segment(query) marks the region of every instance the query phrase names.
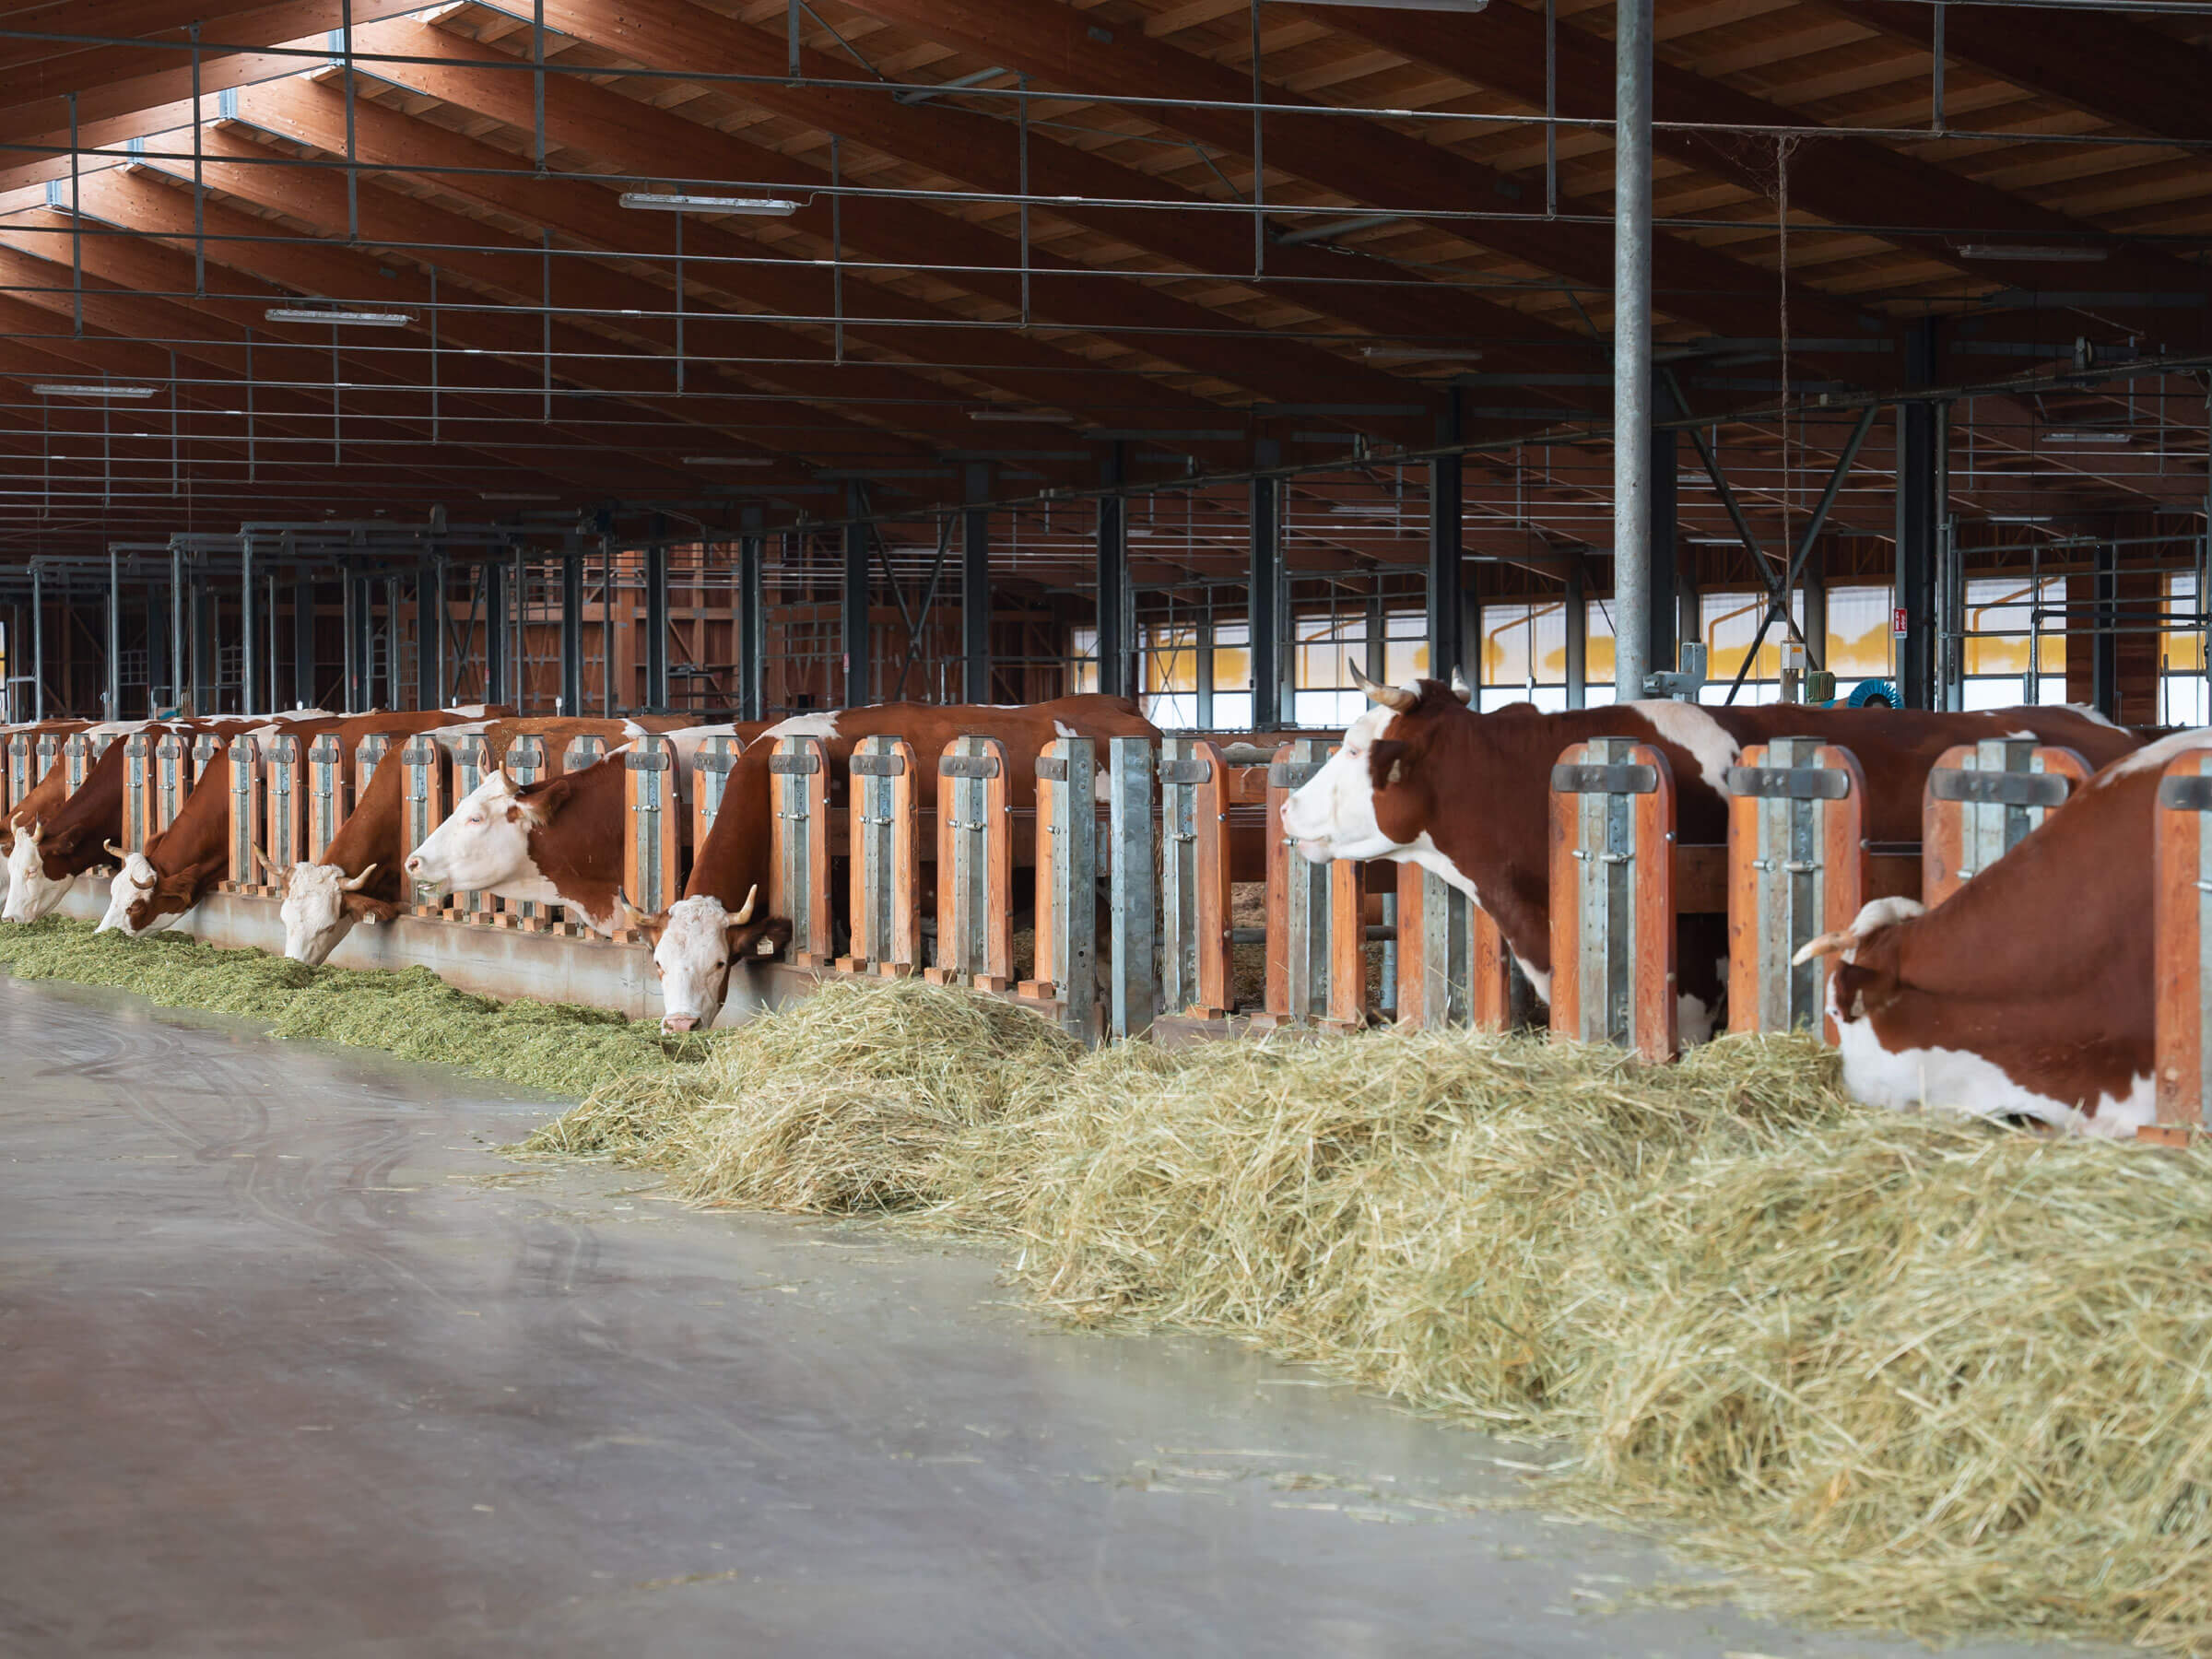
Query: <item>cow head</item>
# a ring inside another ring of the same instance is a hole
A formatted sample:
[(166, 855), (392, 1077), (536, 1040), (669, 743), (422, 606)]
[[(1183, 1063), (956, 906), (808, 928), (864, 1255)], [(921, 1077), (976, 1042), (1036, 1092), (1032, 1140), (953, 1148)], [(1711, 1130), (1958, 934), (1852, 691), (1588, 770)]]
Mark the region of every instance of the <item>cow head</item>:
[(211, 883), (227, 868), (227, 854), (220, 853), (178, 871), (163, 873), (147, 865), (146, 873), (153, 876), (152, 887), (135, 890), (126, 905), (121, 925), (124, 931), (134, 935), (154, 931), (194, 907)]
[(1418, 844), (1433, 815), (1432, 771), (1421, 761), (1437, 726), (1465, 712), (1473, 691), (1455, 671), (1451, 686), (1425, 678), (1411, 688), (1393, 688), (1370, 681), (1354, 667), (1353, 679), (1376, 705), (1352, 722), (1342, 746), (1314, 775), (1288, 797), (1281, 811), (1283, 829), (1309, 861), (1319, 864), (1340, 858), (1380, 859), (1403, 853)]
[(112, 880), (110, 901), (95, 932), (117, 931), (134, 936), (169, 924), (181, 912), (169, 913), (156, 919), (147, 926), (134, 925), (129, 916), (134, 905), (145, 895), (153, 891), (159, 884), (159, 873), (144, 852), (127, 852), (110, 841), (105, 848), (117, 864), (117, 872)]
[(682, 899), (660, 918), (644, 918), (630, 911), (624, 924), (641, 927), (653, 941), (654, 967), (661, 980), (664, 1006), (663, 1030), (674, 1035), (712, 1026), (726, 996), (731, 964), (755, 954), (764, 940), (788, 933), (788, 924), (753, 920), (758, 891), (754, 887), (737, 913), (731, 915), (719, 899), (708, 895)]
[(406, 878), (416, 886), (441, 891), (493, 890), (535, 871), (529, 845), (531, 831), (550, 819), (566, 799), (571, 786), (569, 778), (559, 778), (519, 791), (502, 769), (494, 769), (404, 861)]
[(65, 873), (57, 877), (48, 874), (51, 861), (73, 848), (76, 831), (48, 837), (40, 820), (19, 827), (7, 858), (8, 889), (5, 909), (0, 909), (0, 919), (20, 923), (35, 922), (55, 910), (74, 882), (74, 876)]
[(1895, 1002), (1901, 989), (1895, 928), (1927, 912), (1918, 900), (1890, 896), (1866, 902), (1848, 928), (1818, 935), (1800, 949), (1792, 959), (1795, 967), (1830, 955), (1841, 955), (1830, 986), (1830, 1010), (1840, 1029), (1872, 1019)]
[(286, 877), (286, 893), (280, 911), (286, 935), (285, 956), (310, 966), (321, 966), (356, 922), (388, 923), (396, 913), (397, 906), (362, 892), (379, 866), (373, 862), (357, 875), (348, 877), (340, 865), (302, 863), (294, 865)]

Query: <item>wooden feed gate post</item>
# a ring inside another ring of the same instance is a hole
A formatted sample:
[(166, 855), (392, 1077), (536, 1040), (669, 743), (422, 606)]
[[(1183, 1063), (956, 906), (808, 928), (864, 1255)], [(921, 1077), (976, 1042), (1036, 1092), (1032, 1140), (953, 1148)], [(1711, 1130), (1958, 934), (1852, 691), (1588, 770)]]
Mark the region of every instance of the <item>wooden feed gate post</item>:
[[(428, 733), (409, 737), (387, 761), (403, 767), (401, 788), (401, 855), (403, 862), (444, 819), (451, 808), (451, 768), (446, 750)], [(429, 900), (418, 888), (410, 912), (418, 917), (437, 918), (446, 915), (451, 900), (443, 898)]]
[(1161, 811), (1160, 882), (1160, 988), (1162, 1007), (1169, 1013), (1197, 1019), (1222, 1020), (1234, 1011), (1233, 948), (1231, 934), (1231, 877), (1229, 840), (1231, 775), (1221, 748), (1211, 741), (1171, 736), (1161, 743), (1159, 768)]
[(65, 776), (68, 792), (73, 794), (81, 788), (100, 753), (90, 734), (80, 732), (70, 735), (64, 742), (63, 753), (65, 763)]
[[(482, 784), (490, 771), (488, 744), (480, 734), (465, 735), (454, 743), (451, 754), (453, 803), (456, 806)], [(490, 893), (481, 890), (467, 890), (455, 895), (453, 902), (465, 919), (487, 924), (492, 924), (495, 900)]]
[[(522, 735), (512, 741), (501, 762), (501, 769), (518, 789), (551, 775), (545, 739), (535, 735)], [(498, 924), (534, 933), (550, 930), (549, 906), (541, 906), (536, 900), (490, 900)]]
[(147, 841), (158, 827), (154, 822), (154, 753), (159, 735), (150, 731), (139, 731), (124, 737), (124, 792), (121, 844), (126, 852), (143, 852)]
[(1096, 747), (1091, 738), (1058, 738), (1044, 747), (1036, 762), (1035, 939), (1033, 977), (1017, 986), (1018, 995), (1035, 1001), (1059, 1000), (1061, 1027), (1079, 1041), (1095, 1044), (1100, 1035), (1097, 947), (1098, 818)]
[(183, 790), (186, 796), (212, 769), (217, 769), (219, 774), (227, 760), (228, 740), (214, 734), (201, 733), (194, 735), (189, 751), (191, 771)]
[(1336, 746), (1324, 740), (1307, 738), (1281, 745), (1269, 768), (1267, 799), (1267, 891), (1265, 1009), (1253, 1022), (1258, 1028), (1312, 1024), (1324, 1030), (1347, 1031), (1364, 1026), (1366, 1011), (1365, 932), (1359, 864), (1343, 859), (1315, 865), (1300, 855), (1281, 829), (1280, 809), (1289, 794), (1318, 772)]
[(1462, 1024), (1487, 1030), (1508, 1030), (1524, 1019), (1533, 1004), (1533, 990), (1514, 963), (1495, 920), (1466, 895), (1432, 871), (1410, 862), (1397, 865), (1397, 961), (1398, 1024), (1430, 1030)]
[(155, 741), (150, 779), (149, 837), (165, 830), (174, 821), (193, 786), (193, 734), (164, 732)]
[[(596, 735), (582, 734), (572, 737), (560, 757), (558, 775), (569, 775), (583, 771), (605, 758), (607, 751), (606, 742)], [(559, 936), (585, 937), (594, 931), (586, 921), (564, 905), (547, 905), (551, 917), (548, 930)]]
[(1552, 771), (1549, 896), (1551, 933), (1551, 1029), (1556, 1035), (1629, 1047), (1651, 1061), (1670, 1060), (1677, 1050), (1674, 887), (1675, 789), (1668, 762), (1658, 749), (1623, 738), (1606, 737), (1569, 747)]
[(293, 865), (308, 861), (307, 783), (305, 758), (300, 737), (282, 734), (259, 740), (261, 783), (264, 799), (262, 848), (267, 869), (256, 865), (253, 879), (264, 884), (267, 893), (282, 896)]
[(848, 882), (849, 954), (836, 959), (839, 971), (899, 976), (922, 969), (918, 813), (915, 799), (918, 763), (913, 749), (903, 738), (878, 735), (859, 740), (849, 761), (847, 795), (850, 861)]
[(1868, 896), (1868, 855), (1863, 830), (1866, 787), (1862, 770), (1850, 751), (1806, 736), (1747, 747), (1724, 774), (1724, 788), (1729, 796), (1728, 1026), (1732, 1032), (1816, 1030), (1830, 1044), (1837, 1037), (1824, 1008), (1829, 966), (1818, 959), (1796, 966), (1792, 959), (1802, 947), (1824, 933), (1848, 928)]
[(65, 739), (60, 734), (48, 732), (36, 735), (34, 745), (34, 771), (29, 782), (32, 786), (42, 781), (61, 759)]
[(306, 749), (306, 822), (304, 860), (318, 863), (336, 835), (350, 809), (346, 776), (344, 744), (334, 732), (316, 735)]
[(218, 884), (218, 890), (229, 892), (251, 892), (260, 877), (253, 854), (260, 837), (259, 809), (261, 805), (258, 743), (254, 738), (241, 734), (231, 742), (224, 758), (224, 780), (229, 792), (226, 878)]
[(2212, 833), (2207, 833), (2206, 816), (2212, 813), (2212, 749), (2184, 751), (2167, 764), (2158, 786), (2154, 812), (2154, 936), (2155, 1125), (2137, 1131), (2139, 1137), (2179, 1146), (2212, 1126), (2212, 973), (2207, 973), (2206, 957), (2212, 945)]
[(8, 737), (6, 748), (6, 785), (9, 808), (25, 799), (39, 780), (33, 770), (36, 761), (38, 745), (33, 734), (18, 731)]
[(924, 975), (931, 983), (967, 984), (982, 991), (1005, 991), (1013, 987), (1012, 912), (1012, 820), (1008, 763), (1004, 745), (994, 738), (969, 735), (952, 739), (938, 759), (936, 961)]
[[(622, 759), (626, 830), (623, 850), (623, 890), (633, 907), (650, 916), (664, 913), (681, 893), (683, 833), (687, 827), (681, 793), (679, 762), (675, 745), (665, 736), (650, 735), (638, 738)], [(645, 935), (640, 933), (629, 936), (632, 943)]]
[(2038, 745), (2032, 737), (1998, 739), (1956, 747), (1945, 752), (1928, 776), (1924, 794), (1922, 899), (1931, 909), (2012, 849), (2089, 778), (2090, 770), (2081, 754), (2065, 747)]
[(723, 805), (732, 773), (744, 744), (733, 735), (715, 735), (704, 740), (694, 759), (691, 839), (694, 860), (705, 846)]
[(829, 766), (826, 747), (818, 737), (802, 735), (780, 738), (771, 758), (771, 853), (768, 915), (790, 918), (793, 931), (788, 959), (795, 967), (818, 969), (832, 965), (833, 947), (830, 888), (830, 818), (828, 801)]

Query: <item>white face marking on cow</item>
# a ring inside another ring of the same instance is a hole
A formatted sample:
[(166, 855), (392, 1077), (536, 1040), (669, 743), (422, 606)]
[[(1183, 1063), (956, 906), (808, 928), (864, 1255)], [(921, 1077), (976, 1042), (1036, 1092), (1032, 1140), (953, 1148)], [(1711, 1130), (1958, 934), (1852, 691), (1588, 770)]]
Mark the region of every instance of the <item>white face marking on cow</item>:
[(342, 884), (347, 874), (336, 865), (296, 863), (288, 875), (285, 898), (279, 910), (286, 934), (285, 956), (311, 966), (321, 966), (350, 930), (351, 922), (345, 910)]
[(1385, 837), (1377, 819), (1369, 756), (1375, 743), (1382, 740), (1396, 712), (1385, 706), (1367, 710), (1348, 727), (1344, 743), (1315, 774), (1286, 798), (1281, 812), (1283, 831), (1296, 841), (1300, 853), (1316, 865), (1338, 858), (1372, 859), (1395, 856), (1406, 849)]
[(812, 736), (827, 741), (837, 737), (839, 727), (839, 712), (834, 711), (793, 715), (767, 730), (762, 736), (774, 739), (791, 736)]
[[(1430, 834), (1425, 831), (1398, 856), (1399, 862), (1412, 863), (1433, 873), (1465, 895), (1478, 908), (1487, 909), (1477, 885), (1435, 845)], [(1547, 970), (1540, 970), (1512, 950), (1509, 941), (1508, 949), (1540, 1000), (1548, 1003), (1551, 974)]]
[(118, 931), (129, 936), (138, 936), (170, 927), (181, 920), (182, 912), (164, 912), (144, 929), (133, 926), (128, 916), (130, 907), (151, 894), (159, 875), (143, 852), (128, 853), (110, 884), (110, 902), (95, 932)]
[(45, 875), (41, 854), (28, 834), (18, 828), (7, 859), (9, 881), (6, 906), (0, 910), (0, 920), (26, 924), (39, 920), (57, 908), (74, 882), (74, 877), (54, 880)]
[(488, 891), (506, 898), (560, 902), (560, 898), (529, 854), (530, 818), (517, 805), (512, 782), (503, 772), (495, 771), (456, 806), (452, 814), (424, 839), (404, 863), (406, 881), (439, 891)]
[(1882, 1046), (1871, 1019), (1846, 1020), (1836, 1007), (1833, 978), (1829, 990), (1829, 1013), (1836, 1019), (1846, 1091), (1864, 1103), (1903, 1112), (1931, 1108), (1981, 1117), (2023, 1116), (2073, 1134), (2131, 1140), (2138, 1127), (2156, 1122), (2156, 1101), (2152, 1077), (2147, 1075), (2135, 1077), (2126, 1098), (2101, 1097), (2093, 1114), (2022, 1087), (1988, 1059), (1969, 1051), (1939, 1048), (1890, 1051)]
[(1735, 763), (1741, 747), (1705, 710), (1695, 704), (1667, 700), (1643, 700), (1630, 705), (1650, 722), (1660, 737), (1688, 749), (1696, 764), (1698, 778), (1711, 789), (1719, 790), (1726, 769)]
[(1053, 726), (1056, 736), (1060, 738), (1071, 738), (1079, 735), (1074, 725), (1054, 718)]
[(2117, 724), (2091, 705), (2074, 703), (2063, 705), (2065, 709), (2094, 724), (2114, 730), (2122, 729)]
[(727, 927), (731, 917), (721, 901), (711, 896), (694, 896), (678, 900), (669, 911), (653, 956), (661, 979), (665, 1031), (680, 1032), (712, 1026), (724, 1003), (730, 963)]

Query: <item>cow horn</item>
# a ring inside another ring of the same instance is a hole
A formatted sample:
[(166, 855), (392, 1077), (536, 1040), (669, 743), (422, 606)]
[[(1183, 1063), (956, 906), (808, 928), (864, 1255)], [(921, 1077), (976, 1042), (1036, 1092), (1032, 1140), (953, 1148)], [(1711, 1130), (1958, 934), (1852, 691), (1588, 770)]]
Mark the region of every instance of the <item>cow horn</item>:
[(359, 874), (338, 883), (342, 891), (359, 891), (367, 883), (380, 866), (379, 861), (372, 861)]
[(126, 877), (135, 888), (141, 891), (151, 891), (158, 884), (156, 879), (140, 880), (126, 865), (124, 872)]
[(1850, 947), (1858, 942), (1850, 929), (1825, 933), (1809, 941), (1795, 953), (1792, 959), (1792, 966), (1802, 966), (1818, 959), (1837, 953)]
[(1350, 672), (1356, 686), (1373, 702), (1401, 712), (1411, 710), (1418, 701), (1418, 693), (1371, 680), (1355, 665), (1350, 665)]
[(759, 890), (758, 884), (754, 884), (748, 890), (747, 897), (740, 910), (731, 920), (733, 924), (743, 924), (748, 922), (752, 915)]
[(29, 824), (22, 827), (21, 833), (35, 847), (43, 841), (44, 831), (41, 818), (34, 818)]
[(127, 851), (111, 840), (103, 841), (103, 850), (119, 862), (128, 857)]
[(615, 930), (619, 931), (639, 928), (648, 918), (628, 898), (626, 893), (618, 887), (614, 898), (613, 921)]
[(1459, 667), (1453, 666), (1449, 688), (1462, 705), (1471, 704), (1474, 697), (1474, 689), (1469, 684)]
[(485, 783), (495, 794), (513, 794), (517, 793), (513, 781), (507, 775), (502, 765), (494, 767), (485, 778)]
[(249, 851), (252, 859), (266, 877), (273, 881), (277, 877), (277, 872), (260, 846), (249, 843)]

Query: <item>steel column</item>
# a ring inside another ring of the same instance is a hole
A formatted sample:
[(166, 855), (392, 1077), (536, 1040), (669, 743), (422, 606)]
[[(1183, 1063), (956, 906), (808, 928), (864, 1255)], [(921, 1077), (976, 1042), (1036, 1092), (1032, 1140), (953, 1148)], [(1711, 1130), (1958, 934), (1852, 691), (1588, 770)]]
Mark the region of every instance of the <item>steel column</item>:
[(1100, 463), (1100, 483), (1106, 488), (1096, 502), (1094, 578), (1098, 691), (1107, 696), (1129, 696), (1137, 692), (1131, 675), (1130, 600), (1126, 535), (1126, 500), (1118, 490), (1124, 480), (1124, 446), (1116, 441), (1109, 444)]
[[(1650, 429), (1646, 446), (1647, 494), (1649, 504), (1647, 582), (1649, 668), (1668, 671), (1677, 666), (1681, 643), (1700, 637), (1693, 572), (1686, 580), (1682, 571), (1677, 530), (1679, 442), (1675, 429)], [(1682, 412), (1663, 386), (1653, 391), (1653, 419), (1663, 419)]]
[[(1464, 458), (1457, 453), (1431, 459), (1429, 468), (1429, 529), (1427, 576), (1427, 623), (1430, 676), (1446, 681), (1469, 660), (1465, 632), (1463, 567)], [(1439, 444), (1457, 443), (1461, 436), (1458, 394), (1454, 389), (1436, 424)]]
[(195, 559), (188, 573), (191, 622), (191, 676), (194, 691), (194, 712), (204, 717), (219, 713), (219, 673), (214, 597), (205, 562)]
[(185, 598), (186, 589), (184, 556), (181, 547), (172, 540), (171, 547), (170, 609), (171, 701), (181, 709), (188, 702), (188, 688)]
[(1645, 675), (1654, 664), (1650, 649), (1654, 629), (1672, 616), (1671, 607), (1653, 603), (1652, 533), (1657, 503), (1653, 500), (1653, 445), (1646, 441), (1653, 411), (1652, 316), (1651, 312), (1653, 0), (1617, 0), (1616, 65), (1614, 338), (1614, 541), (1617, 697), (1625, 701), (1641, 696)]
[(560, 712), (572, 717), (582, 714), (582, 555), (576, 532), (565, 534), (562, 551), (562, 609), (560, 626)]
[(256, 706), (259, 696), (257, 675), (259, 665), (255, 636), (256, 621), (253, 585), (253, 536), (246, 535), (241, 538), (241, 671), (240, 690), (241, 713), (265, 712)]
[(33, 720), (42, 722), (45, 718), (45, 677), (42, 575), (34, 566), (32, 572)]
[[(1904, 707), (1922, 709), (1936, 708), (1936, 600), (1937, 523), (1942, 502), (1938, 492), (1937, 408), (1930, 401), (1909, 401), (1897, 406), (1896, 606), (1904, 613), (1905, 635), (1898, 649), (1898, 683)], [(1936, 322), (1927, 318), (1907, 327), (1905, 342), (1905, 380), (1908, 389), (1934, 384), (1936, 366)]]
[(104, 706), (106, 719), (112, 721), (122, 718), (120, 660), (121, 620), (120, 612), (120, 560), (116, 549), (111, 544), (106, 622), (106, 651)]
[(843, 707), (864, 707), (872, 700), (871, 580), (869, 555), (869, 526), (859, 521), (865, 505), (857, 486), (849, 488), (848, 520), (841, 532), (843, 565), (841, 605), (843, 664)]
[(666, 712), (670, 706), (670, 684), (668, 649), (669, 614), (668, 550), (665, 544), (655, 540), (644, 548), (645, 618), (647, 637), (644, 657), (646, 709), (653, 712)]
[(2091, 635), (2091, 703), (2098, 712), (2115, 722), (2119, 721), (2119, 637), (2114, 630), (2119, 626), (2120, 611), (2118, 598), (2119, 555), (2117, 547), (2108, 541), (2097, 547), (2092, 581), (2094, 598), (2093, 625), (2096, 631)]
[[(1283, 724), (1281, 635), (1283, 631), (1279, 480), (1257, 476), (1249, 484), (1248, 514), (1249, 567), (1248, 584), (1249, 650), (1252, 671), (1253, 723), (1255, 731), (1273, 730)], [(1254, 443), (1254, 467), (1266, 468), (1277, 464), (1277, 444), (1264, 439)]]
[(1817, 545), (1807, 548), (1802, 562), (1802, 625), (1806, 649), (1807, 669), (1825, 669), (1828, 642), (1828, 590), (1823, 552)]
[(989, 567), (989, 511), (974, 504), (987, 500), (991, 486), (991, 468), (986, 463), (966, 465), (963, 473), (963, 500), (970, 504), (961, 513), (961, 561), (963, 698), (972, 703), (992, 701), (991, 618), (992, 598)]
[(417, 707), (422, 711), (444, 706), (444, 650), (446, 594), (445, 562), (440, 554), (419, 563), (415, 576), (417, 624)]
[(300, 566), (294, 582), (292, 691), (296, 707), (318, 707), (316, 682), (318, 676), (316, 644), (316, 588), (311, 570)]
[(485, 701), (494, 703), (513, 703), (509, 611), (509, 571), (503, 560), (491, 557), (482, 567), (484, 599)]
[(145, 603), (145, 621), (147, 656), (147, 712), (149, 718), (159, 712), (163, 700), (161, 694), (168, 685), (169, 668), (166, 636), (161, 622), (159, 605), (149, 587)]
[(764, 539), (759, 509), (746, 509), (741, 521), (742, 533), (738, 544), (738, 582), (736, 624), (737, 714), (740, 719), (751, 721), (765, 718), (765, 671)]
[(1571, 710), (1587, 707), (1587, 651), (1588, 636), (1587, 594), (1580, 562), (1568, 572), (1563, 599), (1563, 618), (1565, 647), (1565, 706)]

